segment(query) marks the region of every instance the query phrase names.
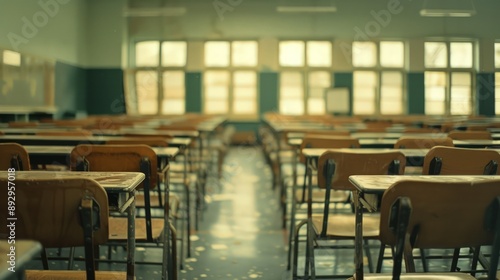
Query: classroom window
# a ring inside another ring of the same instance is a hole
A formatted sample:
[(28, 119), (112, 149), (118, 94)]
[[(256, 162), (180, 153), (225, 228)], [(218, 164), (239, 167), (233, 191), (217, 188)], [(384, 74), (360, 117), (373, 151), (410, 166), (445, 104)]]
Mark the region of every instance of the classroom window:
[(494, 88), (495, 100), (495, 114), (499, 115), (500, 113), (500, 43), (495, 43), (494, 46), (494, 52), (495, 52), (494, 56), (495, 70), (496, 68), (495, 75), (495, 84)]
[(142, 41), (135, 44), (135, 58), (133, 62), (135, 66), (132, 72), (134, 76), (131, 92), (127, 93), (133, 95), (128, 98), (130, 108), (137, 113), (146, 115), (157, 114), (185, 114), (185, 68), (187, 60), (187, 42), (181, 41)]
[(279, 111), (283, 114), (299, 115), (306, 114), (325, 114), (325, 107), (324, 94), (326, 89), (331, 87), (332, 83), (331, 75), (332, 59), (332, 43), (328, 41), (315, 40), (305, 41), (292, 40), (279, 42), (279, 63), (281, 68), (280, 77)]
[(370, 114), (382, 114), (391, 115), (404, 113), (404, 68), (405, 62), (404, 47), (404, 43), (400, 41), (360, 42), (355, 41), (352, 45), (352, 63), (355, 69), (353, 76), (353, 113), (361, 115)]
[(258, 111), (257, 102), (257, 74), (256, 67), (258, 63), (258, 45), (256, 41), (209, 41), (205, 43), (205, 64), (206, 68), (203, 81), (204, 89), (204, 112), (208, 114), (228, 114), (234, 116), (256, 116)]
[(425, 65), (426, 69), (425, 74), (425, 113), (432, 115), (468, 115), (473, 113), (473, 98), (472, 98), (474, 55), (473, 46), (473, 42), (425, 42)]

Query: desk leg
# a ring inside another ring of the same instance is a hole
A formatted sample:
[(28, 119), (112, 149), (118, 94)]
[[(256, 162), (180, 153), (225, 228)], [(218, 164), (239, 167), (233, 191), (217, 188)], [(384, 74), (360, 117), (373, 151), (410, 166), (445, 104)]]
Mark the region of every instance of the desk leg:
[(136, 214), (135, 197), (135, 191), (131, 193), (133, 201), (132, 202), (128, 209), (128, 222), (127, 243), (127, 280), (135, 280), (135, 218)]
[(363, 206), (361, 202), (361, 195), (358, 190), (354, 192), (356, 205), (355, 210), (355, 225), (356, 223), (355, 231), (355, 256), (356, 276), (356, 280), (363, 280), (363, 234), (362, 232)]
[(171, 264), (170, 251), (170, 231), (169, 208), (169, 184), (167, 179), (165, 190), (165, 201), (166, 201), (164, 213), (164, 225), (163, 232), (164, 236), (163, 245), (163, 254), (162, 275), (162, 279), (165, 280), (170, 279), (173, 272), (173, 269), (177, 268)]

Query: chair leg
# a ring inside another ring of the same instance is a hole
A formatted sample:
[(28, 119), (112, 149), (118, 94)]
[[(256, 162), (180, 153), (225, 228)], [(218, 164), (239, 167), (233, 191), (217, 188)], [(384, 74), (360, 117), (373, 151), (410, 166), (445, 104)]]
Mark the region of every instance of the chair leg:
[(74, 247), (70, 247), (69, 255), (68, 266), (68, 270), (72, 270), (73, 269), (74, 261), (74, 255), (75, 249)]
[(292, 247), (293, 237), (295, 229), (295, 218), (296, 210), (295, 208), (296, 206), (294, 202), (295, 201), (294, 194), (292, 194), (292, 206), (290, 217), (290, 227), (289, 232), (288, 249), (287, 270), (290, 270), (291, 266)]
[(480, 253), (480, 246), (479, 246), (472, 249), (473, 251), (473, 257), (471, 267), (471, 275), (474, 276), (475, 276)]
[(311, 279), (314, 280), (316, 279), (315, 270), (315, 266), (314, 247), (314, 237), (313, 239), (314, 232), (312, 228), (312, 224), (310, 225), (308, 225), (308, 240), (307, 245), (309, 253), (309, 257), (306, 259), (309, 259), (309, 263), (311, 271)]
[(370, 246), (368, 240), (366, 239), (364, 239), (364, 245), (365, 253), (367, 260), (370, 274), (371, 273), (373, 273), (373, 264), (372, 260), (371, 253), (369, 246)]
[(458, 260), (460, 253), (460, 248), (455, 248), (454, 251), (452, 261), (450, 268), (451, 273), (452, 272), (456, 272), (457, 270)]
[(191, 249), (190, 238), (191, 221), (190, 204), (190, 195), (189, 186), (185, 185), (184, 184), (185, 190), (185, 194), (187, 198), (186, 201), (186, 213), (187, 219), (186, 226), (187, 242), (186, 240), (187, 246), (187, 257), (190, 258), (191, 256), (191, 252), (190, 247)]
[(294, 237), (294, 244), (293, 251), (294, 249), (293, 260), (293, 264), (292, 279), (295, 280), (297, 279), (298, 265), (298, 257), (299, 233), (300, 229), (306, 224), (307, 224), (307, 220), (302, 220), (297, 226), (295, 230)]
[(420, 252), (422, 263), (423, 268), (424, 272), (428, 272), (429, 271), (428, 264), (428, 258), (427, 260), (425, 249), (420, 249)]
[(41, 257), (43, 268), (44, 270), (48, 270), (49, 268), (48, 264), (48, 260), (47, 253), (45, 248), (43, 248), (41, 252)]
[(385, 244), (381, 243), (379, 251), (379, 255), (378, 257), (376, 269), (376, 273), (381, 273), (383, 262), (385, 251)]

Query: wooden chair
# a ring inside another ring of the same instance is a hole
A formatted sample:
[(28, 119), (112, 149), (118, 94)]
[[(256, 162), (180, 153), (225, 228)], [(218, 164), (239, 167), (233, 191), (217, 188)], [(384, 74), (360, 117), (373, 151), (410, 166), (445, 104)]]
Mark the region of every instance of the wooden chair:
[(452, 138), (454, 140), (492, 140), (491, 132), (487, 131), (452, 131), (448, 133), (448, 137)]
[[(382, 243), (395, 247), (395, 256), (392, 276), (388, 274), (381, 274), (365, 275), (364, 279), (382, 280), (389, 279), (423, 279), (472, 280), (477, 279), (469, 274), (455, 272), (431, 273), (414, 273), (413, 248), (434, 248), (447, 249), (461, 247), (475, 247), (483, 245), (492, 245), (492, 250), (487, 279), (491, 280), (496, 279), (496, 273), (500, 243), (500, 214), (499, 210), (500, 200), (500, 180), (491, 180), (479, 182), (443, 182), (416, 180), (404, 180), (396, 183), (387, 189), (382, 197), (380, 218), (380, 239)], [(401, 274), (401, 267), (403, 256), (406, 262), (406, 274)]]
[[(341, 136), (313, 135), (306, 134), (300, 147), (300, 151), (306, 148), (360, 148), (359, 140), (354, 138)], [(297, 174), (296, 183), (297, 189), (292, 190), (292, 202), (290, 218), (289, 243), (289, 248), (292, 248), (292, 239), (295, 228), (296, 218), (296, 211), (300, 206), (309, 201), (309, 195), (307, 191), (307, 186), (306, 171), (301, 174)], [(325, 203), (326, 190), (322, 188), (317, 187), (317, 181), (315, 176), (311, 174), (312, 178), (312, 184), (315, 186), (312, 191), (311, 199), (311, 203)], [(286, 228), (287, 208), (287, 200), (286, 195), (288, 187), (293, 184), (294, 178), (284, 178), (289, 182), (282, 182), (282, 206), (283, 228)], [(331, 203), (349, 203), (350, 192), (342, 190), (331, 191), (329, 197)], [(306, 164), (305, 159), (301, 151), (299, 160), (301, 164), (305, 167)], [(288, 263), (287, 268), (290, 269), (291, 255), (291, 250), (289, 250), (288, 257)]]
[[(351, 213), (343, 214), (334, 214), (330, 213), (329, 203), (330, 191), (335, 190), (353, 191), (354, 187), (348, 180), (349, 176), (354, 175), (381, 175), (388, 174), (399, 175), (404, 174), (406, 159), (404, 155), (400, 152), (395, 151), (383, 152), (368, 152), (360, 150), (359, 152), (340, 152), (328, 151), (322, 154), (318, 160), (318, 187), (326, 189), (325, 202), (322, 214), (311, 214), (312, 201), (308, 199), (308, 219), (301, 222), (295, 231), (294, 262), (293, 276), (295, 280), (297, 276), (298, 246), (298, 232), (303, 225), (307, 223), (308, 238), (306, 252), (306, 258), (305, 275), (308, 276), (310, 267), (313, 280), (315, 277), (314, 250), (314, 244), (319, 245), (318, 241), (323, 240), (354, 240), (355, 236), (355, 214)], [(379, 239), (379, 217), (376, 213), (372, 215), (366, 215), (363, 220), (363, 239)], [(373, 271), (369, 251), (367, 254), (370, 271)], [(310, 194), (312, 190), (310, 186), (308, 190)], [(376, 201), (379, 198), (374, 198), (370, 200)], [(310, 167), (307, 172), (310, 174)], [(369, 199), (367, 195), (364, 199)], [(348, 277), (351, 275), (344, 275)]]
[[(72, 151), (70, 158), (71, 169), (83, 171), (109, 171), (132, 172), (141, 172), (145, 174), (146, 178), (137, 188), (143, 191), (145, 216), (144, 219), (136, 219), (136, 240), (140, 242), (153, 243), (161, 242), (164, 235), (164, 218), (152, 218), (151, 209), (151, 191), (158, 187), (157, 164), (157, 157), (155, 152), (147, 145), (90, 145), (85, 144), (76, 146)], [(127, 219), (120, 217), (110, 217), (110, 241), (122, 242), (127, 240), (126, 231)], [(172, 264), (177, 264), (176, 253), (176, 236), (175, 229), (169, 225), (171, 232), (172, 240), (162, 240), (168, 242), (172, 241), (172, 252), (165, 252), (172, 254)], [(165, 216), (170, 214), (168, 200), (164, 207)], [(177, 269), (173, 269), (172, 273), (176, 274)]]
[(165, 138), (161, 137), (129, 137), (125, 138), (122, 138), (111, 140), (106, 141), (106, 144), (111, 145), (141, 145), (139, 144), (147, 145), (151, 147), (168, 147), (168, 142)]
[(28, 153), (25, 148), (21, 145), (16, 143), (0, 143), (0, 170), (6, 170), (13, 167), (17, 171), (30, 170), (30, 162), (29, 158)]
[[(16, 201), (20, 202), (16, 208), (16, 239), (33, 239), (39, 241), (44, 248), (41, 256), (45, 255), (45, 248), (53, 248), (83, 246), (85, 250), (85, 271), (53, 271), (49, 270), (38, 271), (26, 270), (26, 280), (41, 279), (126, 279), (126, 272), (95, 271), (95, 249), (98, 245), (105, 244), (108, 240), (108, 198), (106, 192), (96, 181), (88, 179), (56, 179), (41, 179), (36, 181), (23, 179), (16, 179)], [(5, 222), (8, 218), (7, 211), (0, 211), (0, 216)], [(3, 209), (7, 209), (7, 200), (1, 199), (0, 204)], [(7, 228), (3, 226), (0, 230), (0, 235), (8, 235)], [(0, 179), (2, 185), (7, 186), (7, 180)], [(42, 257), (44, 261), (44, 267), (48, 269), (48, 262)]]

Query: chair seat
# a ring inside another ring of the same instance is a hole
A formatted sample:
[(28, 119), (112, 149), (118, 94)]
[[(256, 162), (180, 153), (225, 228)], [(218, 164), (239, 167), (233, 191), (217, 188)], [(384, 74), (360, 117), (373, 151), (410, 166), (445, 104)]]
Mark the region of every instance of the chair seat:
[[(342, 191), (332, 190), (330, 194), (330, 202), (333, 203), (343, 203), (347, 202), (351, 194), (347, 191)], [(317, 188), (312, 190), (312, 202), (315, 203), (324, 203), (325, 200), (326, 190), (322, 189), (317, 189)], [(302, 189), (296, 191), (296, 197), (297, 202), (302, 202), (303, 193)], [(308, 190), (306, 189), (304, 197), (304, 201), (305, 203), (308, 199)]]
[[(80, 271), (59, 271), (51, 270), (26, 270), (25, 273), (26, 280), (86, 280), (86, 273), (84, 270)], [(96, 271), (96, 279), (101, 280), (121, 280), (126, 279), (126, 272), (112, 271)]]
[[(477, 279), (468, 274), (455, 272), (453, 273), (411, 273), (401, 274), (400, 279), (409, 280), (473, 280)], [(392, 274), (365, 274), (363, 279), (374, 280), (392, 280)], [(354, 276), (353, 278), (349, 278), (349, 280), (354, 280), (357, 278)]]
[(419, 166), (407, 166), (406, 165), (404, 174), (407, 175), (422, 175), (423, 167)]
[[(127, 218), (117, 217), (109, 217), (109, 239), (113, 241), (127, 241)], [(147, 240), (146, 227), (146, 222), (144, 218), (136, 218), (135, 223), (135, 232), (136, 240)], [(152, 236), (154, 240), (159, 240), (162, 235), (163, 230), (164, 226), (164, 218), (152, 218)]]
[[(335, 237), (348, 238), (355, 238), (355, 214), (330, 214), (328, 217), (328, 223), (327, 236)], [(363, 215), (363, 238), (371, 238), (378, 237), (379, 235), (380, 216), (376, 214)], [(323, 216), (322, 214), (312, 214), (312, 222), (317, 234), (321, 232), (322, 228)]]

